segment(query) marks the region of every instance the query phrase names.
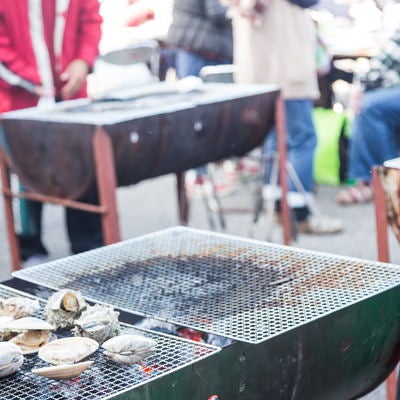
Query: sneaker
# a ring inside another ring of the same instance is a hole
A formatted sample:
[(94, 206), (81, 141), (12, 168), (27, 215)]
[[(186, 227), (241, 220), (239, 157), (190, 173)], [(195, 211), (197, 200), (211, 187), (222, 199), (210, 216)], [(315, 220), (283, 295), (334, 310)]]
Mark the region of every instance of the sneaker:
[(299, 221), (297, 224), (297, 229), (299, 233), (319, 235), (323, 235), (339, 233), (343, 231), (343, 222), (339, 219), (323, 215), (310, 215), (307, 220), (303, 221)]
[(37, 255), (33, 255), (29, 257), (24, 261), (22, 263), (22, 268), (26, 268), (45, 263), (49, 261), (49, 257), (46, 255), (39, 254)]

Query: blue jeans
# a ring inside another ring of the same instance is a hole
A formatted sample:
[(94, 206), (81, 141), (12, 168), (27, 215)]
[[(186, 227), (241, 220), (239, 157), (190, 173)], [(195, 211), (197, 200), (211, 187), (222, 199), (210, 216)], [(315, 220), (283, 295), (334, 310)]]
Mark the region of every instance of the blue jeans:
[(400, 88), (392, 88), (390, 89), (379, 89), (366, 93), (362, 101), (361, 108), (359, 113), (353, 122), (350, 151), (349, 168), (349, 177), (360, 181), (371, 182), (371, 170), (374, 165), (380, 165), (385, 161), (397, 157), (399, 153), (400, 113)]
[[(210, 60), (198, 54), (181, 49), (176, 51), (175, 58), (175, 65), (177, 77), (180, 79), (190, 76), (200, 76), (200, 70), (205, 66), (209, 66), (232, 63), (232, 61), (227, 59), (215, 60)], [(202, 176), (206, 174), (207, 170), (207, 166), (201, 166), (196, 168), (196, 172), (197, 176)]]
[[(314, 159), (314, 154), (317, 142), (315, 129), (313, 119), (313, 100), (303, 99), (298, 100), (285, 100), (286, 125), (287, 141), (287, 154), (288, 160), (292, 165), (298, 176), (300, 181), (306, 192), (312, 192), (314, 183), (313, 177)], [(269, 154), (277, 148), (276, 131), (274, 130), (268, 135), (264, 145), (266, 154)], [(291, 179), (289, 179), (289, 191), (294, 192), (298, 191)]]
[(182, 49), (176, 50), (175, 61), (176, 72), (179, 79), (184, 78), (188, 76), (199, 76), (201, 68), (205, 66), (211, 66), (215, 65), (228, 64), (233, 61), (226, 59), (213, 59), (211, 60), (204, 57), (197, 53), (190, 52)]

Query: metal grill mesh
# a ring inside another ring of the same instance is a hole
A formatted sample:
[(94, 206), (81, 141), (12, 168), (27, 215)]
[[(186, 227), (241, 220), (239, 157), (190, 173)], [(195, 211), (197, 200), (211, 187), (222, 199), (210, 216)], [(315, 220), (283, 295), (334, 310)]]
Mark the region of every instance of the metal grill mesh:
[(80, 291), (88, 298), (98, 302), (103, 302), (140, 315), (145, 315), (245, 342), (257, 343), (392, 288), (400, 284), (400, 268), (391, 265), (336, 256), (186, 228), (176, 227), (93, 251), (14, 273), (17, 277), (53, 288), (69, 287)]
[[(10, 400), (32, 399), (39, 400), (82, 400), (102, 400), (111, 398), (124, 392), (130, 391), (137, 387), (209, 356), (220, 350), (211, 346), (199, 344), (175, 337), (135, 328), (122, 323), (122, 333), (129, 333), (142, 335), (153, 338), (157, 343), (156, 352), (144, 360), (144, 366), (137, 365), (131, 366), (119, 366), (103, 357), (101, 348), (88, 359), (95, 361), (93, 365), (78, 377), (70, 380), (57, 381), (35, 375), (30, 372), (32, 368), (41, 368), (49, 365), (35, 355), (25, 356), (23, 365), (15, 374), (0, 379), (0, 398)], [(0, 298), (7, 298), (15, 296), (33, 297), (0, 285)], [(43, 307), (40, 312), (36, 313), (36, 317), (43, 317)], [(40, 302), (44, 306), (45, 302)]]

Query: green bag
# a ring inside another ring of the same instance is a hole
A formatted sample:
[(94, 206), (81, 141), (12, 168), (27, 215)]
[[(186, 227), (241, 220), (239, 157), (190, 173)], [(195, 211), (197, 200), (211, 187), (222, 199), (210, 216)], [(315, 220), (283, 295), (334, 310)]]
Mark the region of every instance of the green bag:
[(317, 184), (339, 185), (347, 180), (347, 166), (350, 130), (350, 125), (349, 120), (344, 113), (337, 113), (331, 109), (321, 108), (319, 107), (314, 109), (314, 119), (317, 135), (317, 145), (314, 162), (314, 178)]

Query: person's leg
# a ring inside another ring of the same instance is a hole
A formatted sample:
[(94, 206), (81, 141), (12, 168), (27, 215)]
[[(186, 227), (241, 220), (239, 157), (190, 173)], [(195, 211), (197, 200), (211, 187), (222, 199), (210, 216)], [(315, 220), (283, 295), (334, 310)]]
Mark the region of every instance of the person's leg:
[[(287, 144), (288, 159), (295, 176), (289, 176), (288, 199), (289, 205), (294, 212), (295, 218), (297, 222), (297, 228), (299, 232), (313, 234), (329, 234), (339, 232), (344, 228), (340, 220), (322, 215), (315, 209), (313, 192), (314, 182), (313, 178), (314, 168), (314, 154), (316, 146), (316, 134), (313, 119), (313, 104), (311, 100), (285, 100)], [(276, 134), (266, 141), (276, 142)], [(274, 144), (268, 143), (266, 147), (270, 149)]]
[[(102, 230), (101, 217), (99, 214), (91, 213), (69, 208), (66, 208), (66, 215), (67, 229), (70, 242), (71, 252), (75, 254), (78, 253), (91, 250), (100, 247), (104, 245)], [(77, 200), (79, 201), (98, 205), (98, 197), (96, 192), (94, 190), (93, 194), (86, 195)]]
[(360, 111), (353, 124), (350, 149), (349, 176), (357, 181), (370, 182), (371, 178), (371, 170), (374, 165), (382, 165), (384, 161), (394, 158), (398, 156), (398, 135), (397, 133), (400, 128), (400, 89), (380, 89), (367, 93), (364, 97)]
[(175, 64), (177, 76), (180, 79), (190, 76), (199, 76), (200, 71), (203, 66), (207, 64), (207, 60), (197, 54), (184, 50), (176, 50), (175, 60)]
[[(312, 117), (312, 113), (313, 105), (311, 100), (285, 100), (286, 127), (287, 141), (287, 157), (297, 175), (300, 182), (306, 193), (311, 197), (313, 188), (313, 165), (314, 153), (316, 145), (316, 135)], [(292, 208), (299, 209), (297, 214), (301, 215), (300, 219), (304, 219), (308, 214), (303, 210), (307, 208), (306, 200), (304, 194), (299, 192), (298, 186), (293, 178), (289, 176), (288, 181), (289, 184), (288, 189), (289, 204)], [(277, 145), (276, 133), (275, 130), (269, 133), (265, 142), (265, 153), (269, 155), (276, 151)], [(268, 164), (266, 170), (270, 171), (270, 164)]]
[[(42, 242), (42, 211), (43, 203), (23, 199), (19, 199), (20, 218), (21, 222), (21, 232), (18, 236), (22, 261), (27, 262), (27, 264), (32, 265), (44, 261), (48, 253)], [(22, 185), (20, 187), (21, 192), (25, 190)]]

